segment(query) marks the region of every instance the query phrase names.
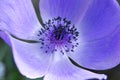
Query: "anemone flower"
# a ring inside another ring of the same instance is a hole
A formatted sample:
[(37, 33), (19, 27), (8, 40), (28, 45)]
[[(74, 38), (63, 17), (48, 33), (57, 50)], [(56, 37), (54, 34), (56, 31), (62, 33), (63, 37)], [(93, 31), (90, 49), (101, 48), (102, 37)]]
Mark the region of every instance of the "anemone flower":
[(0, 35), (12, 48), (14, 58), (17, 66), (20, 72), (25, 76), (29, 78), (36, 78), (44, 76), (44, 80), (86, 80), (92, 78), (102, 79), (106, 79), (106, 76), (103, 74), (98, 74), (85, 70), (74, 65), (71, 61), (72, 60), (82, 67), (95, 70), (104, 70), (109, 69), (114, 67), (120, 63), (120, 24), (120, 9), (119, 5), (116, 0), (40, 0), (39, 7), (42, 20), (42, 23), (39, 22), (34, 10), (31, 0), (0, 0)]

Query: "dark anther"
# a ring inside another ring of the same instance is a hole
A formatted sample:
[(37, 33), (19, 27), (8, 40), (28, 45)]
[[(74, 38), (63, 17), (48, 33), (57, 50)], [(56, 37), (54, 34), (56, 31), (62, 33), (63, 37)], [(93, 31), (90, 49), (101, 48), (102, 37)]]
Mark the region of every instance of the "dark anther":
[(43, 34), (45, 31), (42, 27), (41, 30)]
[(71, 51), (72, 52), (74, 52), (73, 48)]
[(40, 36), (40, 34), (36, 35), (39, 36)]
[(41, 42), (42, 45), (45, 45), (43, 44), (45, 43)]
[(59, 18), (56, 18), (56, 20), (60, 20), (61, 22), (61, 17), (57, 17)]
[(51, 20), (48, 20), (48, 24), (52, 23), (51, 22)]
[(54, 51), (57, 51), (57, 49), (54, 49)]
[(78, 36), (79, 34), (79, 32), (75, 32), (75, 35)]
[(74, 45), (72, 45), (72, 50), (74, 47)]
[(55, 25), (53, 25), (54, 29), (56, 30), (57, 29)]
[(43, 32), (39, 31), (39, 34), (42, 35), (42, 33)]
[(63, 21), (66, 22), (66, 18), (64, 18)]
[(47, 51), (46, 49), (45, 53), (49, 52)]
[(67, 52), (69, 52), (69, 49), (66, 49), (68, 50), (64, 50)]
[(61, 50), (60, 52), (64, 55), (64, 52)]
[(39, 47), (42, 49), (44, 47)]

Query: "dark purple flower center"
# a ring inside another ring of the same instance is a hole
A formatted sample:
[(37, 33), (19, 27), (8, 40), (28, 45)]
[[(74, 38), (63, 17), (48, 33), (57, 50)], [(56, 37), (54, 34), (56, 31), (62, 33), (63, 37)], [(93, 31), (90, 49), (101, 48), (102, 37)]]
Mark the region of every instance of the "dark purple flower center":
[(46, 53), (50, 52), (52, 53), (58, 50), (62, 53), (64, 54), (64, 52), (74, 52), (74, 48), (77, 47), (78, 43), (77, 44), (77, 39), (79, 35), (79, 33), (73, 24), (73, 26), (71, 26), (71, 22), (66, 20), (66, 18), (63, 19), (60, 17), (56, 18), (55, 18), (51, 20), (50, 20), (46, 23), (45, 23), (43, 27), (39, 32), (38, 37), (39, 35), (39, 39), (41, 43), (41, 47), (39, 48), (44, 49), (42, 50)]

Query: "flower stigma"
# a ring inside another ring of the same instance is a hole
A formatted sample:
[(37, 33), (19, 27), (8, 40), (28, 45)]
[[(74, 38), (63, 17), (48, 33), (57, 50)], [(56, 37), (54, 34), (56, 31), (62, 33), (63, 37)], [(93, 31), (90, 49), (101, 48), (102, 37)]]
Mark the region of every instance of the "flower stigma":
[(40, 31), (39, 29), (39, 32), (37, 36), (40, 38), (38, 38), (41, 44), (41, 47), (40, 48), (46, 53), (53, 53), (58, 50), (63, 54), (66, 52), (74, 52), (74, 48), (78, 46), (80, 44), (76, 41), (78, 40), (79, 33), (73, 24), (71, 27), (71, 21), (66, 20), (66, 18), (56, 17), (58, 18), (51, 19), (53, 20), (48, 20), (48, 22), (47, 22), (43, 25), (43, 29), (42, 27)]

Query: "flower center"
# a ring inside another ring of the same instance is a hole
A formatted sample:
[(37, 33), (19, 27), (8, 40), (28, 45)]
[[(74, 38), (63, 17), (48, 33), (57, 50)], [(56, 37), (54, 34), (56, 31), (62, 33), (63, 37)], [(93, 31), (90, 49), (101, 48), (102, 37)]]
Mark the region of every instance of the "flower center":
[(79, 35), (79, 33), (73, 24), (73, 26), (71, 26), (71, 22), (67, 20), (65, 19), (67, 18), (65, 18), (58, 17), (53, 19), (51, 20), (50, 20), (44, 24), (43, 28), (40, 30), (38, 35), (41, 45), (41, 47), (39, 48), (44, 49), (42, 50), (46, 53), (50, 52), (53, 53), (58, 50), (63, 54), (66, 52), (74, 52), (74, 48), (78, 46), (76, 45), (80, 45), (77, 43), (77, 39)]

